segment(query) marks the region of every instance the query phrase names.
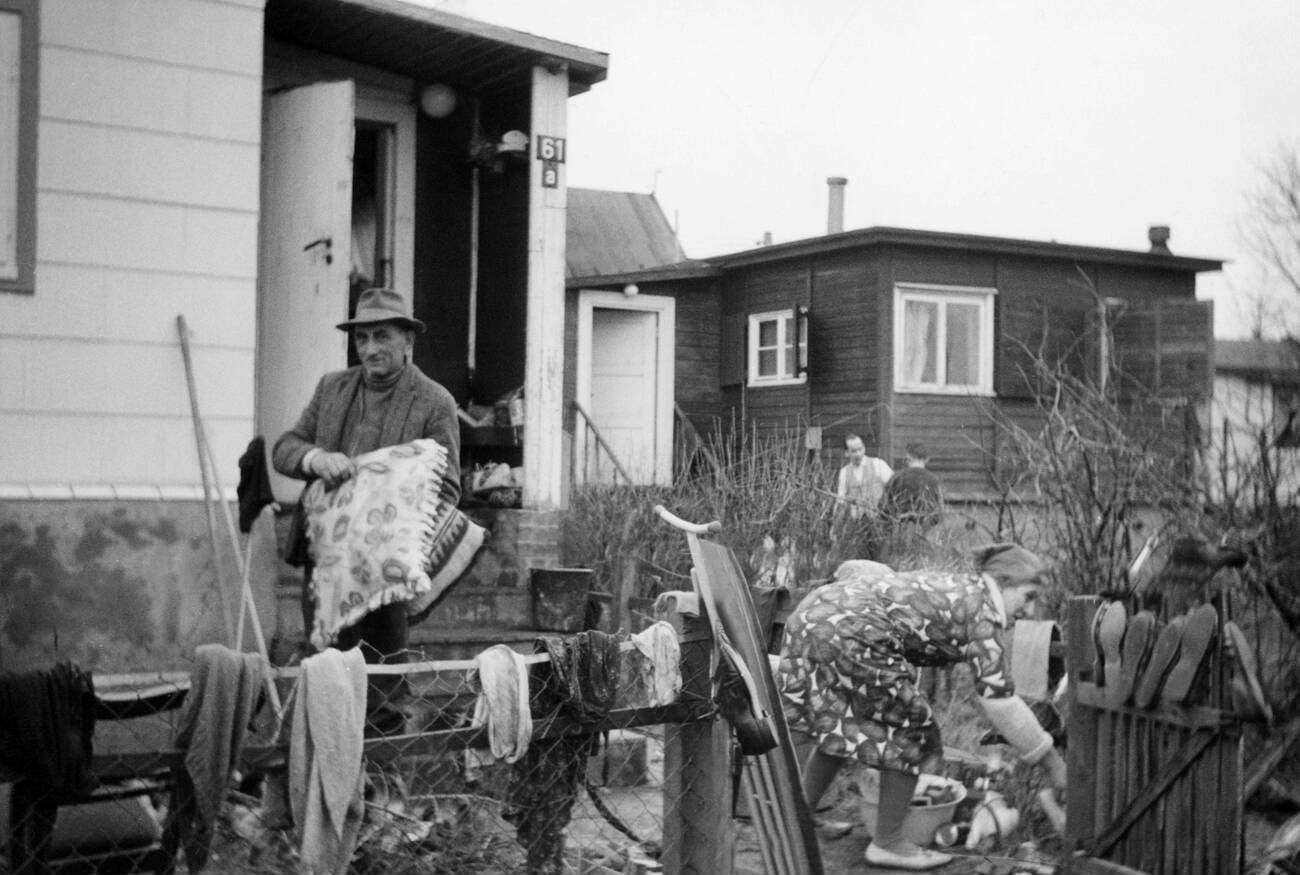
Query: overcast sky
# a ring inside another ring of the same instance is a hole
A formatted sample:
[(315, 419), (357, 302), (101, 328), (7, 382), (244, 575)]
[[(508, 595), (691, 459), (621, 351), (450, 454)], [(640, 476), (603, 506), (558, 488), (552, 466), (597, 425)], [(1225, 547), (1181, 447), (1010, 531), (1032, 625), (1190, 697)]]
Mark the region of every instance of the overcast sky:
[(777, 243), (825, 233), (827, 176), (847, 176), (845, 228), (884, 225), (1145, 250), (1148, 225), (1169, 224), (1174, 253), (1231, 261), (1222, 274), (1202, 275), (1199, 295), (1216, 299), (1216, 334), (1245, 337), (1252, 323), (1240, 301), (1263, 283), (1238, 234), (1260, 166), (1284, 142), (1300, 143), (1300, 1), (1273, 0), (738, 0), (421, 0), (440, 9), (609, 53), (609, 78), (569, 103), (569, 186), (655, 193), (689, 256), (700, 258), (750, 248), (769, 231)]

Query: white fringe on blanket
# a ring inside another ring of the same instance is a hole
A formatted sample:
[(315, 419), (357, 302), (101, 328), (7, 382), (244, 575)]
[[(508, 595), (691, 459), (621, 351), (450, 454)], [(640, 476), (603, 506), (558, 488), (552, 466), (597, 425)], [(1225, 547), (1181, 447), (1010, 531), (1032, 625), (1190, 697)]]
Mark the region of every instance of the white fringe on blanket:
[(310, 640), (318, 650), (329, 646), (343, 629), (350, 627), (372, 610), (394, 602), (406, 602), (409, 614), (422, 614), (452, 586), (470, 565), (485, 539), (485, 530), (456, 508), (452, 496), (442, 491), (442, 479), (447, 467), (447, 450), (433, 439), (420, 439), (356, 456), (356, 475), (333, 490), (326, 490), (321, 479), (310, 484), (305, 495), (311, 558), (314, 564), (309, 588), (316, 609)]

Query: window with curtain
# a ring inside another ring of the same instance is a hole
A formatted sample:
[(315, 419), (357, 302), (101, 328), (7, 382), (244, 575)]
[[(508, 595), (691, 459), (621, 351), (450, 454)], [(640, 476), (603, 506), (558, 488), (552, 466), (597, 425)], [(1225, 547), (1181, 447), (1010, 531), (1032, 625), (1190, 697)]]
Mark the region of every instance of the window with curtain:
[(0, 291), (32, 291), (34, 275), (35, 189), (37, 104), (36, 97), (37, 52), (37, 0), (0, 0)]
[(992, 394), (993, 316), (996, 289), (918, 284), (898, 284), (895, 289), (895, 391), (968, 394)]
[(801, 319), (794, 309), (749, 315), (748, 350), (748, 386), (800, 383), (806, 380), (807, 344), (806, 319)]

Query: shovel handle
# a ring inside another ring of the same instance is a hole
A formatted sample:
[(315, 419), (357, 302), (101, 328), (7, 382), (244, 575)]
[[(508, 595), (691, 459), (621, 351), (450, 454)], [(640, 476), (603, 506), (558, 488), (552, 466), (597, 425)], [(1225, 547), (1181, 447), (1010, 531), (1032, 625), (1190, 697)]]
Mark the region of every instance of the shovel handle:
[(709, 534), (721, 531), (722, 526), (720, 522), (716, 520), (705, 523), (692, 523), (682, 519), (669, 511), (662, 505), (655, 505), (653, 509), (665, 522), (688, 533), (699, 535)]

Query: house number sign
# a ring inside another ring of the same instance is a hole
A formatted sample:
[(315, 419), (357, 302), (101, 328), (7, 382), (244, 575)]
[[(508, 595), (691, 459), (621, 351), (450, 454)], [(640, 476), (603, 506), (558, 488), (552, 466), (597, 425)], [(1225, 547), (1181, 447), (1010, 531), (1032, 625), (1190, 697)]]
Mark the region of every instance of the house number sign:
[(536, 158), (542, 162), (542, 187), (557, 188), (559, 180), (559, 165), (565, 162), (566, 140), (562, 138), (542, 135), (538, 135), (536, 139)]

